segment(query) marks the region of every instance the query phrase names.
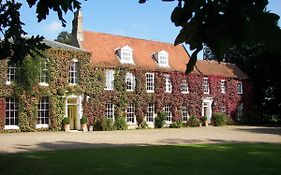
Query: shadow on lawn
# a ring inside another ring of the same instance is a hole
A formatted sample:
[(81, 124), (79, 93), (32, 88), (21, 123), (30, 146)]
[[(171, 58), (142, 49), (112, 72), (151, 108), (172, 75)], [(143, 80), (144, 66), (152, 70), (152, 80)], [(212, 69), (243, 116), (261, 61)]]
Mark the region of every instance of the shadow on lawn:
[(252, 132), (262, 134), (264, 134), (277, 135), (281, 136), (281, 127), (258, 127), (254, 128), (236, 128), (236, 130), (247, 132)]

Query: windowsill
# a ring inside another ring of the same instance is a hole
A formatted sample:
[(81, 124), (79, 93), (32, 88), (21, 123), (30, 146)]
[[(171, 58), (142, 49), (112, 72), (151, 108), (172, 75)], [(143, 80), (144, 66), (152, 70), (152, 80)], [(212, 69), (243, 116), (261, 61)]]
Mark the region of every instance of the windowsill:
[(50, 85), (49, 84), (45, 82), (40, 82), (39, 85), (40, 86), (46, 87)]
[(204, 92), (205, 95), (209, 95), (211, 93), (206, 93)]
[(242, 95), (244, 93), (237, 93), (238, 95)]
[(11, 85), (13, 83), (10, 81), (6, 81), (5, 85), (6, 84), (7, 85)]
[(169, 121), (165, 120), (166, 124), (172, 124), (172, 121)]
[(4, 130), (14, 129), (18, 130), (19, 128), (19, 126), (17, 125), (5, 125)]
[(103, 90), (109, 91), (113, 91), (113, 89), (106, 89), (106, 88)]
[(148, 93), (154, 93), (154, 91), (150, 90), (145, 91)]
[(78, 84), (75, 83), (69, 83), (70, 86), (74, 86)]
[(221, 92), (221, 94), (225, 94), (227, 92)]
[(37, 124), (36, 127), (36, 129), (43, 128), (49, 128), (49, 125), (47, 124)]
[(134, 92), (134, 90), (125, 90), (128, 92)]
[(165, 93), (172, 93), (172, 91), (165, 91)]
[(189, 91), (185, 92), (186, 91), (181, 91), (182, 94), (189, 94)]

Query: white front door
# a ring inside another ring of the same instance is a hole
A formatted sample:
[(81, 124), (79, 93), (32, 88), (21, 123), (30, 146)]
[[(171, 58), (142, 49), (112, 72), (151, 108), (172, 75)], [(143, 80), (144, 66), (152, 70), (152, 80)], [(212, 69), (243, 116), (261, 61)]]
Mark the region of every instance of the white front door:
[(207, 117), (207, 121), (210, 123), (211, 122), (212, 112), (212, 102), (213, 100), (209, 98), (205, 99), (203, 99), (202, 106), (202, 117), (206, 116)]

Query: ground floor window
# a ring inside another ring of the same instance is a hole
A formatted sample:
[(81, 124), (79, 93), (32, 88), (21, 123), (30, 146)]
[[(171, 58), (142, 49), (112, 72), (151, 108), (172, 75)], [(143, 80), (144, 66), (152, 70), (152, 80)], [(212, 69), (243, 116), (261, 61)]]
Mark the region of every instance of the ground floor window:
[(171, 109), (171, 105), (167, 104), (166, 106), (165, 104), (164, 111), (167, 115), (166, 117), (166, 121), (170, 121), (171, 123), (172, 119)]
[(109, 119), (115, 120), (114, 119), (114, 104), (112, 103), (107, 103), (106, 106), (105, 116)]
[(155, 105), (153, 103), (149, 103), (147, 108), (146, 119), (147, 122), (154, 122), (154, 117), (155, 109)]
[(42, 97), (39, 102), (38, 107), (38, 117), (37, 124), (42, 125), (48, 125), (50, 120), (49, 117), (49, 97)]
[(126, 114), (126, 119), (127, 123), (135, 123), (135, 108), (134, 104), (130, 103), (127, 108), (126, 110), (127, 116)]
[(182, 120), (185, 122), (187, 122), (189, 118), (188, 109), (188, 105), (187, 104), (183, 104), (181, 109), (182, 115)]
[(18, 102), (16, 98), (12, 97), (8, 97), (7, 99), (6, 97), (6, 121), (5, 125), (10, 126), (16, 126), (19, 124), (18, 115), (19, 117), (18, 110)]

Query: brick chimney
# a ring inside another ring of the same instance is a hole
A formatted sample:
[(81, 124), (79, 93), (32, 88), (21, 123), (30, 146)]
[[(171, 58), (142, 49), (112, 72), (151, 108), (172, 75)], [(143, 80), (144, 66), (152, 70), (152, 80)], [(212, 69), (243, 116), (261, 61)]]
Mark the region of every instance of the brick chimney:
[(74, 18), (72, 22), (72, 45), (76, 47), (82, 48), (81, 42), (83, 42), (83, 29), (82, 24), (83, 26), (83, 19), (82, 12), (80, 9), (74, 13)]

